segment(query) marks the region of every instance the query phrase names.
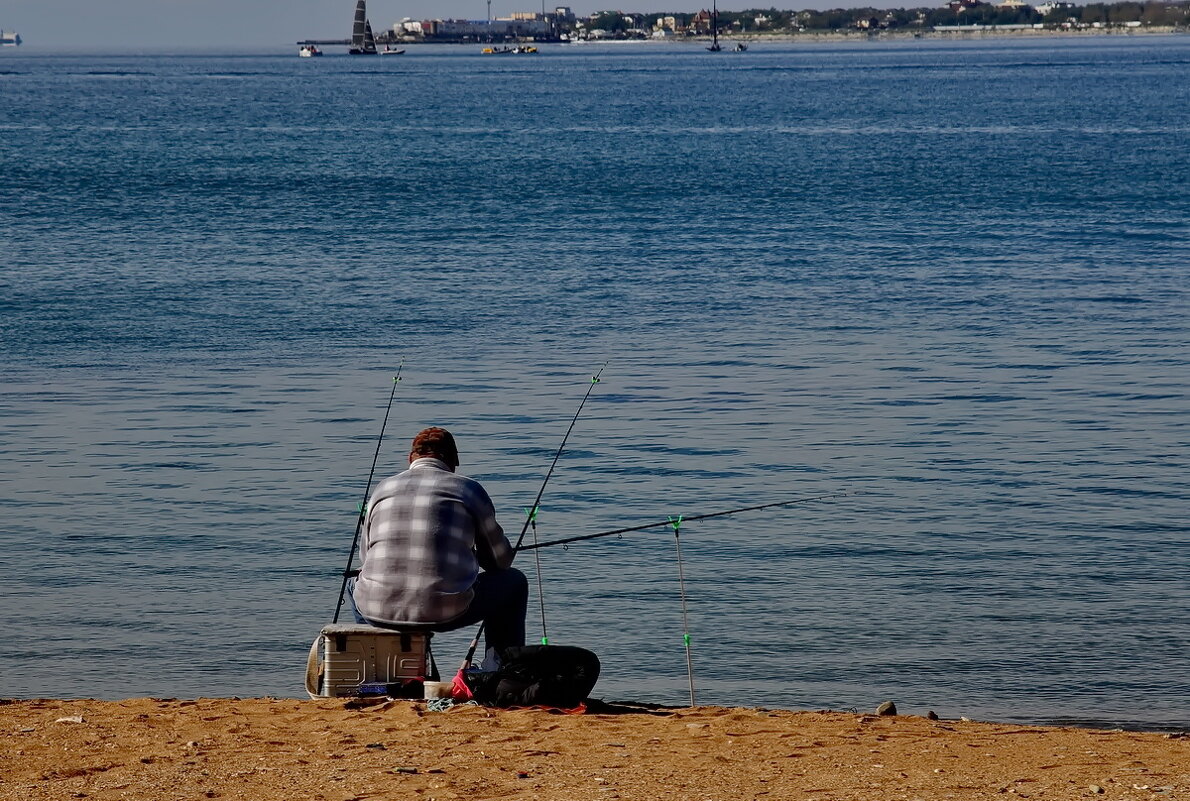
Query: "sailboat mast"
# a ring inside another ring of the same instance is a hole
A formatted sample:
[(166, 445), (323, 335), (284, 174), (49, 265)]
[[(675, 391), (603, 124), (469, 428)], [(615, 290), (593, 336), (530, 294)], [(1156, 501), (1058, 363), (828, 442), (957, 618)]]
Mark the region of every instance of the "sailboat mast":
[(365, 0), (357, 0), (353, 21), (352, 40), (352, 48), (363, 49), (365, 38), (366, 10), (366, 4)]
[(351, 45), (348, 52), (352, 55), (369, 55), (377, 53), (374, 36), (366, 12), (366, 0), (357, 0), (353, 22)]
[(721, 48), (718, 42), (718, 27), (717, 2), (713, 0), (711, 21), (712, 35), (712, 44), (705, 49), (712, 52), (719, 52)]

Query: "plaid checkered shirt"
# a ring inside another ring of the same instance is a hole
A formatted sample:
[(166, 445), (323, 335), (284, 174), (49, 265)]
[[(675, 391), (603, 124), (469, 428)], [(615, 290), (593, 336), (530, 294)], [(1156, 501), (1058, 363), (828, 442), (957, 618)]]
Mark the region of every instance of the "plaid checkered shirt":
[(423, 457), (412, 462), (409, 469), (380, 483), (370, 498), (363, 530), (361, 552), (362, 564), (353, 595), (358, 609), (367, 620), (390, 625), (445, 623), (464, 614), (473, 598), (473, 586), (481, 570), (509, 568), (515, 553), (496, 520), (492, 501), (479, 482), (453, 472), (439, 459)]

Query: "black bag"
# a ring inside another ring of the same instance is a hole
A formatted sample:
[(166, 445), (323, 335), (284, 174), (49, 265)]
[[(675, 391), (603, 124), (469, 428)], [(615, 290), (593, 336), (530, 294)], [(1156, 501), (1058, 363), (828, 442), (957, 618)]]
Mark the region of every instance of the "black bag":
[(524, 706), (577, 707), (585, 701), (598, 679), (600, 664), (596, 655), (590, 651), (572, 646), (535, 645), (504, 648), (500, 653), (500, 667), (494, 671), (468, 671), (463, 674), (464, 680), (475, 701), (483, 705), (501, 707)]

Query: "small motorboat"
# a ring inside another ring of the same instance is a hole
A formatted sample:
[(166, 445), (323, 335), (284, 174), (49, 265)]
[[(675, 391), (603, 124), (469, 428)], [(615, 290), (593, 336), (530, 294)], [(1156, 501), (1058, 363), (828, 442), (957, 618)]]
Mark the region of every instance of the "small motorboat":
[(530, 54), (537, 53), (538, 49), (534, 46), (523, 45), (519, 45), (514, 47), (485, 47), (481, 52), (484, 54)]
[(401, 55), (405, 53), (405, 49), (394, 49), (387, 45), (386, 44), (384, 50), (380, 51), (381, 55)]
[(316, 47), (318, 46), (312, 45), (302, 45), (299, 51), (299, 56), (304, 58), (323, 56), (323, 52)]

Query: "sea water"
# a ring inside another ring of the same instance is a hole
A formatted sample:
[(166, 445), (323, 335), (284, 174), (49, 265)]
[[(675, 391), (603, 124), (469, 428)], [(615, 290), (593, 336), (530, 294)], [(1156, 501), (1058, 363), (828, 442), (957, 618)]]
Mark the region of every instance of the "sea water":
[[(520, 555), (532, 585), (530, 636), (549, 640), (592, 648), (604, 663), (597, 695), (676, 704), (690, 703), (683, 633), (689, 632), (697, 703), (869, 710), (889, 698), (907, 713), (1171, 728), (1190, 724), (1189, 370), (1190, 42), (1186, 37), (1122, 37), (755, 46), (746, 53), (709, 54), (699, 46), (543, 47), (537, 56), (483, 56), (474, 47), (416, 47), (400, 58), (0, 53), (0, 609), (4, 623), (2, 696), (300, 695), (307, 644), (331, 617), (394, 375), (402, 369), (376, 477), (400, 470), (413, 432), (438, 423), (457, 433), (465, 472), (484, 482), (514, 540), (593, 374), (607, 362), (541, 500), (538, 541), (835, 492), (848, 496), (681, 525), (687, 620), (684, 625), (674, 529), (665, 527)], [(452, 673), (472, 631), (436, 637), (437, 661)]]

